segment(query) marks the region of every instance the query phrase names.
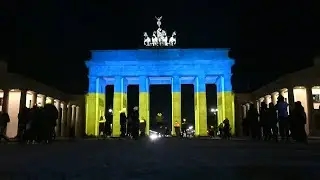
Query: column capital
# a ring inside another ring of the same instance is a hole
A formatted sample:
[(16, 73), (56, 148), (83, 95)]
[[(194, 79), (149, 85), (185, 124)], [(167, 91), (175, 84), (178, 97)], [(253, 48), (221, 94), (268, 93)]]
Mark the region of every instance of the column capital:
[(197, 76), (195, 79), (195, 85), (194, 83), (195, 87), (195, 92), (206, 92), (206, 81), (205, 76), (199, 75), (201, 76)]
[(172, 92), (181, 92), (181, 86), (180, 77), (178, 76), (173, 76), (172, 79)]
[(142, 92), (149, 92), (149, 78), (146, 76), (139, 76), (139, 91)]
[(97, 78), (97, 76), (92, 76), (88, 75), (87, 78), (88, 76), (89, 81), (96, 80)]

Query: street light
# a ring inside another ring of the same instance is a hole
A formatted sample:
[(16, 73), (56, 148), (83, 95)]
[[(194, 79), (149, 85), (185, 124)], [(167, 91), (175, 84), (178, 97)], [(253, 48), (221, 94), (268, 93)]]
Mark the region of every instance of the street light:
[(210, 110), (211, 113), (215, 113), (218, 112), (218, 109), (212, 108)]
[(107, 111), (110, 113), (114, 112), (113, 111), (111, 108)]

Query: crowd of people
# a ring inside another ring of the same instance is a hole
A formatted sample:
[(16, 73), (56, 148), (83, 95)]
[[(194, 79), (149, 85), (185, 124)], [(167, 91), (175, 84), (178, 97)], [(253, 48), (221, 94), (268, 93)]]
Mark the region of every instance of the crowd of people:
[[(19, 141), (23, 143), (51, 143), (55, 136), (55, 132), (56, 120), (58, 117), (58, 111), (54, 105), (50, 104), (47, 104), (43, 107), (39, 107), (35, 105), (34, 107), (30, 108), (23, 108), (20, 112), (18, 116), (18, 130), (17, 135), (14, 139)], [(3, 137), (7, 142), (11, 140), (6, 136), (6, 131), (7, 125), (10, 121), (8, 113), (4, 112), (0, 116), (0, 142)]]
[[(126, 114), (126, 110), (124, 108), (120, 113), (120, 137), (124, 138), (125, 137), (130, 137), (134, 139), (138, 139), (139, 136), (142, 137), (146, 135), (145, 128), (146, 130), (146, 121), (142, 119), (141, 121), (139, 118), (139, 112), (138, 107), (134, 107), (132, 114), (131, 112), (127, 118)], [(101, 117), (99, 123), (99, 136), (103, 136), (103, 138), (110, 137), (112, 133), (111, 132), (113, 127), (112, 126), (112, 114), (109, 114), (105, 116), (105, 118)]]
[(269, 103), (269, 106), (263, 102), (261, 104), (261, 108), (259, 109), (259, 113), (253, 104), (251, 104), (247, 113), (247, 117), (243, 121), (243, 128), (244, 134), (251, 137), (256, 140), (263, 140), (267, 141), (271, 140), (278, 141), (279, 134), (282, 141), (287, 141), (294, 140), (298, 142), (307, 142), (307, 137), (305, 129), (306, 119), (306, 114), (302, 105), (300, 101), (295, 102), (293, 107), (290, 107), (290, 112), (288, 112), (288, 105), (285, 101), (284, 96), (279, 96), (278, 99), (277, 104)]

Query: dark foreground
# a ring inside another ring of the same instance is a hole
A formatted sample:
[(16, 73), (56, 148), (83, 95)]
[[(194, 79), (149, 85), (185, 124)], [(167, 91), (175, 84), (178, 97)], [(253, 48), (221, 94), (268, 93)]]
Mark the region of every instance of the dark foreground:
[(212, 179), (239, 179), (276, 180), (288, 179), (292, 180), (303, 179), (311, 180), (316, 179), (320, 179), (320, 144), (316, 143), (305, 145), (278, 143), (280, 144), (270, 143), (244, 141), (200, 140), (191, 140), (164, 139), (153, 142), (146, 140), (137, 141), (129, 140), (109, 140), (105, 141), (87, 140), (81, 140), (73, 142), (59, 142), (49, 145), (20, 145), (16, 144), (0, 145), (0, 180), (13, 179), (42, 179), (46, 180), (57, 179), (86, 179), (90, 180), (99, 179), (145, 179), (150, 180), (159, 179), (163, 180), (168, 179), (203, 179), (207, 180)]

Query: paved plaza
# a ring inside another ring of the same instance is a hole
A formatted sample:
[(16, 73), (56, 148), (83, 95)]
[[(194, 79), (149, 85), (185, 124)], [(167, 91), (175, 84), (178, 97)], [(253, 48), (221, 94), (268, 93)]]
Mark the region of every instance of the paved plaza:
[(54, 179), (155, 179), (247, 179), (267, 180), (288, 179), (292, 180), (299, 179), (320, 179), (320, 144), (316, 141), (311, 142), (309, 145), (297, 144), (254, 142), (241, 140), (224, 141), (220, 140), (194, 139), (190, 140), (186, 139), (182, 140), (172, 138), (168, 139), (162, 139), (152, 142), (148, 140), (120, 140), (116, 139), (110, 140), (77, 140), (72, 142), (66, 141), (57, 142), (50, 145), (24, 145), (14, 144), (0, 145), (1, 180), (8, 179), (43, 179), (47, 180)]

